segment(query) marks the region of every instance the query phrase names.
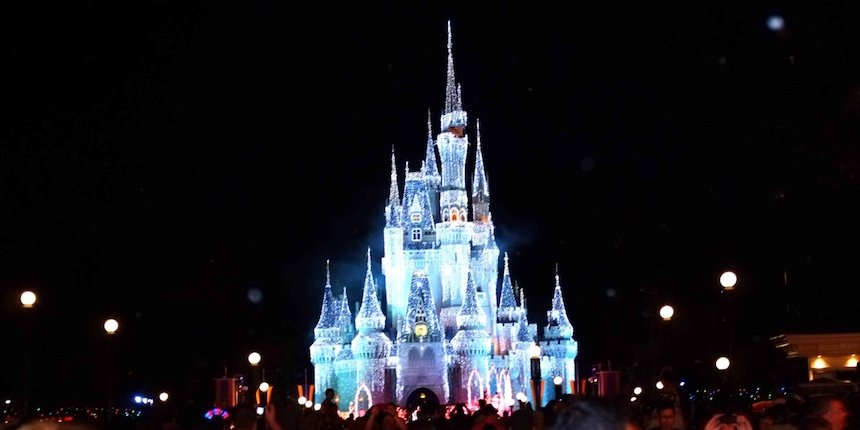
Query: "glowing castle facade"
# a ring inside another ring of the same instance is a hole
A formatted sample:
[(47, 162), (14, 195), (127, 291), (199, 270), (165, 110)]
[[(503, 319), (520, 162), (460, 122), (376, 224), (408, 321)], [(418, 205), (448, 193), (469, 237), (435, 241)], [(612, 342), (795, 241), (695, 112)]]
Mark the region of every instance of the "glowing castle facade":
[[(556, 269), (554, 295), (540, 339), (536, 323), (528, 322), (524, 294), (512, 284), (507, 253), (499, 282), (500, 251), (496, 243), (490, 205), (490, 195), (483, 160), (479, 127), (476, 123), (475, 158), (470, 189), (467, 189), (466, 162), (470, 147), (467, 112), (463, 109), (460, 86), (455, 80), (450, 22), (448, 32), (447, 84), (439, 134), (434, 138), (429, 117), (426, 155), (419, 170), (411, 172), (407, 162), (401, 195), (394, 152), (392, 153), (390, 191), (385, 209), (384, 252), (380, 266), (385, 279), (385, 307), (381, 302), (372, 273), (372, 258), (368, 249), (366, 274), (360, 306), (353, 316), (345, 290), (338, 298), (332, 290), (328, 264), (320, 317), (309, 352), (314, 366), (315, 402), (321, 402), (325, 387), (337, 390), (341, 410), (361, 412), (374, 403), (391, 402), (406, 406), (428, 398), (444, 403), (465, 403), (472, 408), (482, 397), (502, 411), (521, 393), (532, 400), (537, 389), (543, 399), (552, 399), (553, 379), (561, 376), (563, 393), (572, 392), (578, 347), (565, 307)], [(533, 355), (539, 356), (542, 380), (535, 380)]]

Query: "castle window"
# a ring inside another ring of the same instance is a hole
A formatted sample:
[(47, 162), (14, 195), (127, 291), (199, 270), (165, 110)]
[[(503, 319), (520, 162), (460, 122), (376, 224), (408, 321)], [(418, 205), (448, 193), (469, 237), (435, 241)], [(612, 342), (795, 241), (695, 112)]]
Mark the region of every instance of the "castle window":
[(416, 223), (422, 222), (421, 221), (421, 219), (422, 217), (420, 212), (412, 212), (410, 216), (411, 222)]
[(458, 221), (458, 211), (454, 210), (452, 210), (451, 215), (451, 221)]
[(416, 229), (412, 229), (412, 235), (411, 233), (412, 241), (414, 242), (418, 242), (422, 240), (422, 230), (419, 228), (414, 228)]

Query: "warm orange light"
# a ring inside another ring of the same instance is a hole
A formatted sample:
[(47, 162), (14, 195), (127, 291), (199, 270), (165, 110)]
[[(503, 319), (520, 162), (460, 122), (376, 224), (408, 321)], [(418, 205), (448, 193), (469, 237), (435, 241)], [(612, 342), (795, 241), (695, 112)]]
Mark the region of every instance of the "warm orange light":
[(823, 359), (821, 355), (818, 355), (816, 359), (812, 362), (811, 367), (814, 369), (824, 369), (828, 367), (829, 367), (828, 363)]
[(854, 367), (856, 368), (858, 363), (858, 359), (856, 358), (855, 354), (852, 354), (846, 361), (845, 367)]

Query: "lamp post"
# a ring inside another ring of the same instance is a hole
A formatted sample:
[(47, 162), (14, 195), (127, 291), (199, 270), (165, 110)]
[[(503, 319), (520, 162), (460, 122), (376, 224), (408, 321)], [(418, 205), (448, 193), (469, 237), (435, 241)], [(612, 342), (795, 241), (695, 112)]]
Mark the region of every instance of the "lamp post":
[(555, 400), (560, 400), (563, 394), (562, 384), (563, 380), (563, 376), (558, 375), (553, 378), (554, 388), (554, 392)]
[(254, 351), (249, 354), (247, 358), (251, 368), (251, 374), (249, 377), (248, 386), (253, 387), (254, 391), (254, 396), (249, 401), (253, 403), (256, 397), (257, 389), (258, 384), (263, 381), (257, 375), (257, 371), (261, 362), (262, 358), (261, 353)]
[(530, 364), (531, 384), (534, 406), (535, 411), (541, 407), (542, 384), (541, 367), (541, 347), (536, 343), (528, 347), (528, 353), (530, 357)]
[(31, 367), (30, 360), (32, 336), (32, 317), (33, 311), (28, 310), (33, 308), (37, 300), (36, 294), (32, 291), (27, 290), (22, 293), (20, 297), (20, 301), (25, 312), (25, 318), (27, 319), (24, 324), (25, 338), (24, 359), (25, 373), (24, 396), (23, 409), (22, 413), (25, 417), (29, 412), (29, 393), (31, 382)]
[(113, 355), (112, 340), (119, 328), (119, 324), (117, 320), (113, 318), (109, 318), (104, 322), (103, 327), (108, 337), (107, 341), (108, 355), (107, 353), (108, 364), (107, 368), (108, 374), (108, 385), (107, 420), (110, 421), (113, 414)]

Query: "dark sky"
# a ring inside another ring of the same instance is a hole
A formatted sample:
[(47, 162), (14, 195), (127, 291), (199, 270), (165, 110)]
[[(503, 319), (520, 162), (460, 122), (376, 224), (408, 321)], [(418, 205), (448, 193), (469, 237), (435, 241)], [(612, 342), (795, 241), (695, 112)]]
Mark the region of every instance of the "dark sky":
[[(426, 144), (426, 111), (431, 108), (436, 126), (444, 98), (446, 20), (453, 19), (456, 72), (472, 122), (479, 117), (497, 238), (529, 300), (531, 321), (544, 325), (557, 264), (585, 367), (598, 361), (633, 371), (646, 366), (637, 352), (657, 337), (670, 345), (664, 350), (689, 374), (707, 375), (733, 326), (733, 348), (746, 358), (748, 378), (769, 379), (770, 335), (790, 331), (859, 331), (856, 281), (860, 118), (860, 6), (848, 1), (735, 2), (730, 1), (573, 4), (514, 3), (510, 5), (297, 4), (270, 1), (24, 2), (0, 5), (0, 149), (0, 287), (2, 291), (0, 396), (16, 396), (27, 379), (40, 402), (69, 399), (92, 404), (105, 400), (106, 369), (113, 365), (122, 386), (209, 396), (213, 376), (245, 371), (247, 352), (261, 350), (268, 371), (291, 384), (304, 370), (325, 278), (325, 260), (331, 258), (333, 283), (357, 300), (364, 274), (365, 249), (371, 247), (378, 278), (391, 148), (416, 168)], [(732, 297), (719, 294), (718, 275), (729, 267), (742, 278)], [(669, 328), (653, 325), (657, 307), (672, 302), (677, 318)], [(22, 289), (33, 288), (41, 301), (28, 315), (18, 307)], [(108, 343), (100, 324), (111, 315), (121, 320), (120, 333)], [(773, 13), (784, 17), (785, 29), (772, 32), (765, 23)], [(246, 298), (255, 287), (264, 293), (260, 304)]]

